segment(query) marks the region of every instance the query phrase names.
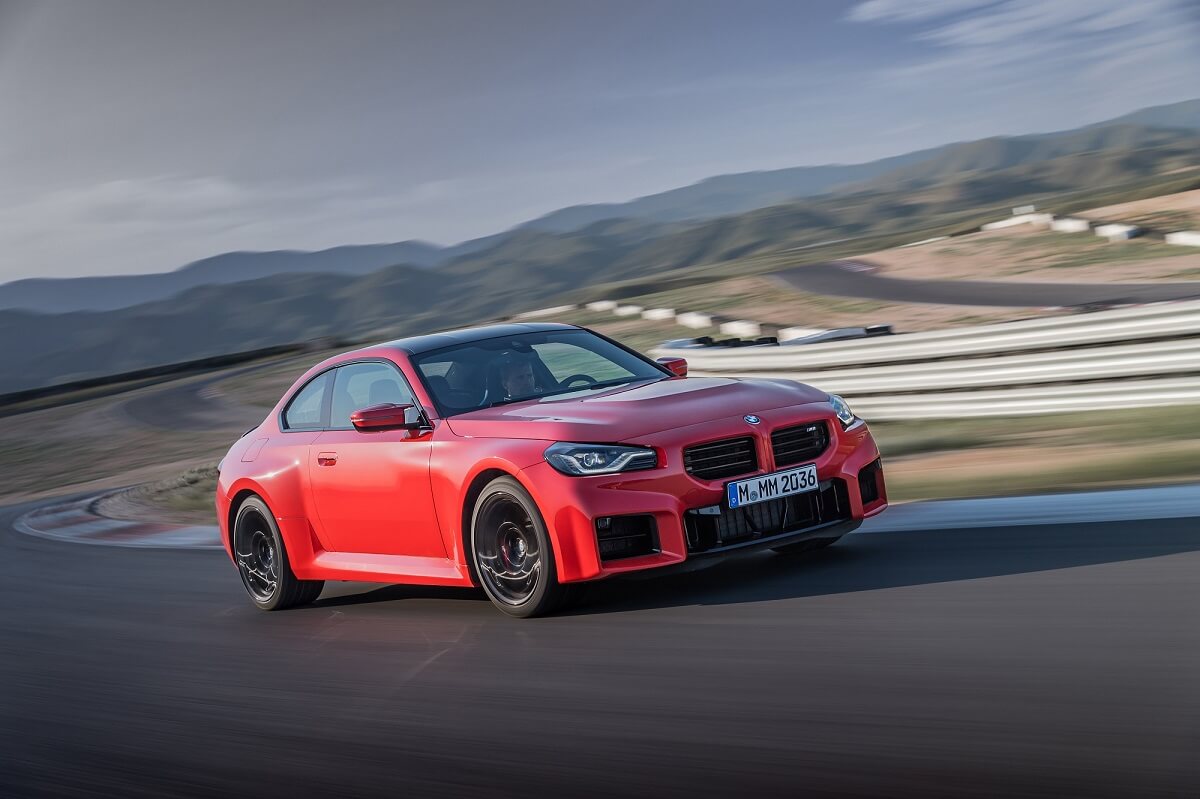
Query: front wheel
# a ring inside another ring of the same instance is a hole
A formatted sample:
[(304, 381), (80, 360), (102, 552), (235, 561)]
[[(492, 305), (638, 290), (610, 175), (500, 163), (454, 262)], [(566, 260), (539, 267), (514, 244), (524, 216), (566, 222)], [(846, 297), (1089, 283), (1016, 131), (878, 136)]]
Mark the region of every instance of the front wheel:
[(256, 606), (263, 610), (280, 610), (313, 602), (319, 595), (323, 587), (323, 581), (298, 580), (291, 570), (283, 540), (273, 515), (263, 500), (255, 496), (246, 499), (239, 508), (233, 525), (232, 542), (235, 561), (247, 592)]
[(493, 604), (509, 616), (525, 618), (546, 614), (563, 604), (569, 589), (558, 582), (553, 552), (546, 528), (536, 504), (528, 493), (513, 477), (499, 477), (487, 485), (476, 502), (471, 525), (471, 555), (480, 584)]

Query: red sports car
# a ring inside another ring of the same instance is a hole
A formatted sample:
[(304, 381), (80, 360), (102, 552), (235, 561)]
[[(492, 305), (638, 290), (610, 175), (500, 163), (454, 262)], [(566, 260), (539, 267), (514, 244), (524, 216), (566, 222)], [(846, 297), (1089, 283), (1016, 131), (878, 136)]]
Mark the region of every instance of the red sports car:
[(235, 443), (220, 464), (215, 504), (224, 544), (255, 604), (267, 611), (312, 602), (327, 579), (481, 587), (500, 610), (518, 618), (543, 614), (557, 606), (575, 583), (763, 547), (792, 552), (828, 545), (887, 506), (879, 452), (867, 427), (840, 398), (789, 380), (688, 377), (683, 359), (651, 360), (593, 331), (559, 324), (508, 324), (408, 338), (335, 356), (310, 369), (291, 387), (263, 422)]

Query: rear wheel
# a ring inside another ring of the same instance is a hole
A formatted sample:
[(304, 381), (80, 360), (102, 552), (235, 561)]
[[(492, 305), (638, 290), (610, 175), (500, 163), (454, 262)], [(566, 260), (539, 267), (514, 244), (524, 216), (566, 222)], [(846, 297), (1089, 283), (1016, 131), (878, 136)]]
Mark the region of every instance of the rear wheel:
[(536, 504), (523, 487), (512, 477), (500, 477), (488, 484), (477, 500), (471, 522), (471, 557), (480, 583), (492, 603), (507, 615), (524, 618), (546, 614), (561, 606), (567, 597), (569, 587), (558, 583), (553, 551), (546, 528)]
[(235, 561), (247, 592), (256, 606), (263, 610), (280, 610), (313, 602), (319, 595), (323, 587), (323, 581), (298, 580), (292, 572), (283, 541), (273, 515), (265, 503), (257, 495), (246, 499), (239, 508), (234, 521), (232, 539)]

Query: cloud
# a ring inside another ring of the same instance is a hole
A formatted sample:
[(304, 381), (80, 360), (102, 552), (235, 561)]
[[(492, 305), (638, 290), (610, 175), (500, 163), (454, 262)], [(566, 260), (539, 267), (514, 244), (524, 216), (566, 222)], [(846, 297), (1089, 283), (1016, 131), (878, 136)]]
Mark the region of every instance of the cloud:
[(1130, 13), (1129, 4), (1123, 0), (1091, 0), (1085, 3), (1049, 3), (1038, 0), (1012, 0), (985, 8), (964, 18), (949, 22), (925, 34), (926, 38), (950, 46), (965, 47), (998, 45), (1026, 40), (1028, 36), (1048, 44), (1092, 33), (1111, 33), (1123, 28), (1143, 26), (1162, 19), (1173, 10), (1174, 4), (1168, 0), (1142, 0), (1137, 7), (1138, 14)]
[(452, 202), (470, 187), (449, 179), (416, 184), (402, 189), (350, 180), (304, 183), (244, 184), (219, 176), (162, 175), (106, 181), (64, 188), (0, 204), (0, 252), (5, 253), (5, 271), (20, 274), (54, 275), (96, 273), (129, 273), (166, 270), (227, 249), (318, 248), (356, 241), (396, 241), (398, 230), (417, 226), (405, 223), (406, 216), (419, 220), (431, 204)]
[(909, 23), (916, 28), (905, 32), (915, 43), (924, 44), (921, 56), (882, 69), (880, 77), (897, 85), (926, 80), (930, 89), (952, 91), (973, 86), (987, 93), (1040, 80), (1057, 85), (1057, 92), (1102, 95), (1141, 105), (1194, 95), (1194, 77), (1200, 73), (1200, 48), (1196, 48), (1196, 26), (1181, 3), (1170, 0), (1143, 0), (1135, 5), (1124, 0), (1088, 0), (1073, 2), (1046, 2), (1042, 0), (992, 0), (988, 2), (938, 0), (910, 3), (899, 0), (871, 0), (853, 7), (847, 19), (860, 24), (887, 25)]
[(996, 0), (868, 0), (857, 5), (850, 11), (848, 18), (854, 21), (863, 22), (892, 21), (917, 21), (940, 17), (992, 4)]
[[(1135, 5), (1123, 0), (1088, 0), (1072, 2), (1046, 2), (1042, 0), (1011, 0), (980, 2), (965, 0), (926, 0), (922, 2), (904, 2), (900, 0), (870, 0), (853, 8), (848, 19), (862, 23), (927, 22), (916, 37), (953, 50), (989, 50), (1016, 45), (1021, 45), (1020, 55), (1026, 57), (1032, 49), (1046, 50), (1091, 36), (1113, 41), (1113, 37), (1133, 31), (1169, 27), (1183, 11), (1175, 0), (1143, 0)], [(1190, 36), (1190, 30), (1176, 30), (1177, 37)], [(1081, 55), (1086, 55), (1086, 48), (1076, 48)]]
[(172, 270), (194, 260), (231, 250), (298, 249), (313, 250), (353, 243), (392, 242), (410, 238), (448, 242), (503, 229), (567, 204), (578, 198), (578, 186), (591, 184), (606, 173), (636, 171), (645, 160), (631, 157), (615, 160), (593, 159), (582, 164), (550, 163), (543, 171), (509, 167), (463, 177), (453, 175), (400, 186), (383, 178), (300, 181), (251, 182), (210, 175), (155, 175), (78, 184), (26, 197), (0, 186), (0, 281), (22, 277), (144, 273)]

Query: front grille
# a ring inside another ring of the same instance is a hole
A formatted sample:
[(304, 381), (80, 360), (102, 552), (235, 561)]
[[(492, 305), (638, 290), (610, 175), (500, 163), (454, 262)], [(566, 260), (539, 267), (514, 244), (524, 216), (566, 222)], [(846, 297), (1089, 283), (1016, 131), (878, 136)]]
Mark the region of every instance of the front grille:
[(596, 521), (596, 530), (598, 546), (601, 560), (605, 561), (651, 554), (659, 551), (656, 520), (651, 514), (639, 514), (608, 517), (602, 517)]
[(782, 467), (812, 460), (824, 452), (829, 444), (828, 428), (824, 420), (775, 430), (771, 436), (772, 447), (776, 467)]
[(683, 451), (685, 472), (701, 479), (717, 479), (750, 473), (758, 470), (758, 461), (755, 440), (751, 437), (742, 437), (686, 447)]
[(684, 515), (684, 525), (689, 554), (701, 553), (792, 532), (800, 532), (808, 528), (850, 518), (850, 509), (846, 484), (842, 479), (834, 478), (821, 485), (819, 490), (770, 500), (733, 509), (720, 505), (718, 513), (705, 513), (695, 509), (687, 511)]

